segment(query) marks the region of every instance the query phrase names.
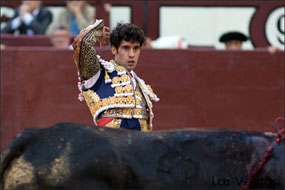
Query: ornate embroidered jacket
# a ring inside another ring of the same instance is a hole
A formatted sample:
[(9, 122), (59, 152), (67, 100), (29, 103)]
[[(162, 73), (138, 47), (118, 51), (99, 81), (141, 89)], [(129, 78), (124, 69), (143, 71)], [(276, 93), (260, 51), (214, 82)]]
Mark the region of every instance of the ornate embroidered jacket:
[(122, 119), (138, 119), (142, 131), (147, 131), (152, 130), (152, 118), (153, 120), (152, 104), (151, 100), (155, 101), (159, 100), (150, 87), (132, 71), (133, 77), (136, 82), (136, 89), (133, 85), (129, 73), (126, 68), (117, 64), (112, 60), (109, 62), (102, 59), (97, 55), (93, 46), (102, 34), (103, 22), (102, 20), (97, 20), (95, 24), (88, 27), (77, 36), (73, 44), (75, 51), (74, 60), (77, 67), (80, 81), (79, 83), (80, 97), (81, 100), (85, 99), (93, 118), (95, 126), (100, 118), (115, 118), (105, 126), (119, 129)]

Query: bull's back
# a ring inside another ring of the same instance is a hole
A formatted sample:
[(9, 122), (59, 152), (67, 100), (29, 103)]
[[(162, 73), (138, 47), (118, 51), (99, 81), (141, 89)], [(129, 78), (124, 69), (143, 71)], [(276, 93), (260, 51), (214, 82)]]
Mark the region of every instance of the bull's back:
[[(66, 189), (71, 190), (78, 189), (82, 190), (97, 189), (113, 189), (118, 188), (123, 189), (127, 188), (134, 189), (177, 189), (204, 189), (212, 186), (216, 179), (225, 179), (229, 176), (235, 177), (239, 180), (247, 174), (247, 164), (254, 157), (250, 155), (256, 154), (259, 158), (261, 154), (256, 152), (256, 144), (252, 137), (264, 143), (264, 147), (275, 138), (266, 138), (261, 134), (243, 132), (223, 131), (193, 131), (189, 130), (177, 131), (168, 131), (145, 133), (122, 129), (114, 129), (83, 126), (70, 123), (62, 123), (50, 128), (27, 130), (16, 138), (5, 152), (2, 163), (4, 188), (14, 189)], [(230, 189), (239, 189), (238, 184), (234, 188), (230, 185)]]
[[(69, 184), (70, 178), (74, 178), (76, 182), (76, 172), (80, 176), (78, 172), (83, 171), (90, 165), (90, 162), (95, 162), (105, 157), (111, 157), (107, 154), (113, 154), (110, 150), (110, 144), (107, 139), (101, 136), (94, 130), (86, 126), (82, 126), (70, 123), (61, 123), (50, 128), (42, 129), (28, 129), (18, 135), (10, 144), (3, 154), (1, 162), (2, 171), (1, 175), (1, 179), (4, 189), (42, 189), (46, 188), (49, 189), (61, 187)], [(105, 167), (103, 162), (101, 166)], [(99, 187), (104, 185), (100, 184)], [(93, 159), (91, 155), (94, 155)]]
[(39, 133), (40, 129), (28, 129), (23, 132), (17, 135), (14, 139), (9, 145), (7, 149), (5, 149), (2, 155), (1, 162), (1, 184), (4, 189), (26, 188), (26, 184), (32, 184), (34, 180), (33, 170), (34, 170), (32, 165), (23, 158), (23, 154), (26, 148), (29, 144), (33, 144), (38, 133)]

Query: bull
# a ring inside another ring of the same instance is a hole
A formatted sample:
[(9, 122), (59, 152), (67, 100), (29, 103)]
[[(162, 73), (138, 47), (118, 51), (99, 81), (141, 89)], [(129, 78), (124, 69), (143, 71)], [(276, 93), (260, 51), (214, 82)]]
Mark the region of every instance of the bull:
[[(193, 129), (158, 131), (147, 133), (123, 129), (116, 129), (86, 126), (70, 123), (61, 123), (52, 127), (43, 129), (27, 129), (15, 137), (3, 154), (1, 162), (1, 182), (3, 189), (29, 189), (52, 190), (62, 189), (71, 190), (116, 189), (189, 189), (239, 189), (243, 185), (266, 151), (268, 146), (275, 140), (276, 135), (253, 132), (239, 131), (220, 129), (213, 130), (199, 129)], [(271, 157), (258, 174), (250, 183), (250, 189), (284, 189), (285, 176), (284, 171), (284, 139), (282, 139), (279, 146), (275, 146)]]

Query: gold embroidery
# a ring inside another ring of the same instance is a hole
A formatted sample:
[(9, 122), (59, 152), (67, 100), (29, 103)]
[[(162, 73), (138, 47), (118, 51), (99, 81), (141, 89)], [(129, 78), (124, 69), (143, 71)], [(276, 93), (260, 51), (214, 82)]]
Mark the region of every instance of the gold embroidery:
[(146, 86), (151, 93), (153, 93), (153, 91), (150, 85), (146, 85)]
[(132, 112), (132, 110), (130, 109), (125, 108), (127, 109), (123, 109), (123, 114), (126, 115), (130, 116)]
[(117, 98), (118, 100), (118, 104), (125, 104), (126, 100), (125, 102), (125, 97), (119, 97)]
[(135, 108), (134, 111), (134, 115), (141, 115), (142, 114), (142, 110), (137, 108)]
[(132, 119), (130, 118), (144, 119), (148, 120), (149, 116), (148, 115), (144, 110), (136, 108), (137, 109), (129, 108), (113, 108), (105, 111), (104, 112), (102, 116), (104, 118), (108, 117), (117, 118), (123, 118)]
[(148, 125), (146, 120), (144, 119), (138, 119), (139, 123), (140, 123), (141, 131), (146, 132), (150, 132), (151, 130), (151, 129)]
[(141, 99), (140, 101), (137, 97), (136, 99), (136, 103), (135, 101), (136, 106), (142, 106), (143, 105)]
[[(100, 100), (100, 98), (97, 93), (93, 93), (91, 94), (92, 91), (90, 89), (88, 94), (90, 94), (93, 101), (95, 102), (99, 102)], [(93, 90), (93, 92), (94, 92), (94, 91)]]
[(120, 80), (123, 84), (123, 82), (127, 82), (130, 81), (129, 77), (125, 74), (120, 77)]
[(124, 88), (124, 93), (132, 93), (133, 91), (132, 85), (126, 85)]
[(112, 78), (112, 83), (115, 84), (119, 84), (120, 82), (120, 78), (116, 76)]
[(150, 97), (147, 95), (145, 91), (143, 91), (144, 90), (141, 85), (139, 82), (139, 85), (141, 90), (142, 88), (142, 92), (139, 92), (143, 94), (142, 96), (145, 98), (146, 102), (148, 107), (152, 107), (151, 100), (150, 102)]
[(103, 98), (102, 101), (102, 106), (105, 106), (103, 107), (110, 105), (110, 103), (109, 98)]
[(115, 67), (116, 71), (119, 72), (125, 72), (126, 70), (124, 67), (116, 64)]
[(135, 95), (142, 99), (143, 97), (143, 96), (139, 90), (136, 90), (135, 93)]
[(128, 96), (126, 99), (126, 104), (135, 104), (135, 100), (133, 96)]
[(74, 48), (74, 61), (80, 76), (81, 77), (82, 77), (86, 80), (90, 78), (99, 71), (100, 67), (99, 59), (96, 55), (96, 51), (94, 47), (95, 44), (99, 39), (102, 35), (103, 31), (102, 30), (104, 25), (104, 21), (103, 20), (99, 20), (94, 24), (89, 26), (80, 31), (80, 35), (79, 33), (74, 40), (73, 44), (72, 44)]
[(101, 108), (102, 106), (103, 108), (103, 104), (101, 100), (99, 103), (98, 101), (95, 105), (99, 108), (97, 110)]
[(112, 108), (114, 109), (109, 109), (105, 111), (102, 117), (114, 117), (112, 118), (120, 116), (123, 114), (123, 109), (119, 108)]
[(123, 87), (121, 86), (117, 86), (115, 89), (116, 94), (120, 94), (123, 93)]
[(146, 85), (147, 88), (150, 92), (152, 96), (157, 98), (157, 96), (153, 91), (153, 90), (150, 85)]
[(116, 128), (120, 128), (121, 123), (122, 119), (113, 119), (113, 120), (106, 124), (105, 127)]
[(118, 86), (122, 86), (126, 84), (129, 84), (130, 82), (129, 76), (128, 76), (125, 74), (124, 74), (120, 77), (116, 76), (112, 78), (112, 87)]
[(144, 91), (142, 91), (140, 86), (138, 85), (135, 91), (135, 96), (129, 93), (133, 94), (133, 89), (131, 85), (127, 85), (125, 86), (119, 86), (115, 88), (115, 93), (125, 95), (123, 96), (113, 96), (105, 98), (100, 99), (97, 93), (92, 90), (84, 91), (82, 92), (92, 115), (96, 118), (101, 112), (104, 112), (102, 117), (125, 118), (129, 118), (128, 119), (132, 118), (143, 119), (148, 122), (147, 123), (150, 131), (153, 117), (152, 109), (152, 105), (150, 101), (150, 96), (146, 95)]
[(109, 77), (107, 70), (105, 68), (105, 80), (107, 83), (110, 79), (110, 75)]
[(110, 105), (112, 105), (116, 104), (117, 98), (115, 97), (111, 97), (109, 98), (110, 102)]
[(92, 90), (87, 90), (89, 91), (83, 91), (82, 93), (86, 101), (91, 102), (96, 102), (100, 101), (100, 98), (97, 93)]
[(87, 90), (89, 91), (83, 91), (82, 93), (86, 102), (88, 107), (89, 107), (91, 113), (93, 116), (100, 107), (100, 98), (97, 93), (92, 90)]

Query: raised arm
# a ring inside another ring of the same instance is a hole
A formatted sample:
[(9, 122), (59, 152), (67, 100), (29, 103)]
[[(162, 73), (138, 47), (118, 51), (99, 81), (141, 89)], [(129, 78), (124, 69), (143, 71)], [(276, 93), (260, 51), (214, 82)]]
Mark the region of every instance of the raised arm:
[(80, 76), (82, 80), (87, 80), (97, 73), (99, 71), (100, 67), (99, 60), (97, 57), (96, 51), (94, 47), (95, 44), (98, 40), (100, 44), (104, 41), (105, 41), (106, 36), (107, 35), (103, 34), (104, 22), (103, 20), (97, 20), (94, 24), (87, 27), (80, 31), (80, 33), (76, 36), (72, 45), (74, 49), (74, 61), (78, 71), (79, 75), (79, 78)]

